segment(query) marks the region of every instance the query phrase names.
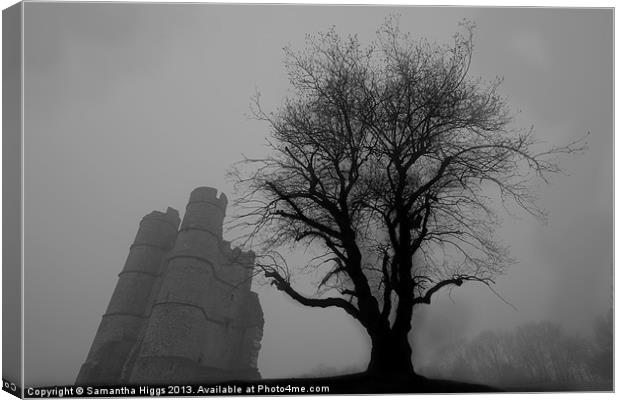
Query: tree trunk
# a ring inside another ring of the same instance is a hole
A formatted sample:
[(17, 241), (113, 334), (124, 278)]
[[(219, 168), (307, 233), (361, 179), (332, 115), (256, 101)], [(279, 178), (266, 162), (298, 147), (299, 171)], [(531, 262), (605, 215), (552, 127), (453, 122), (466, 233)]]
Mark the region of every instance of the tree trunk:
[(371, 353), (371, 358), (368, 367), (367, 372), (372, 375), (388, 378), (412, 378), (417, 376), (414, 371), (412, 360), (412, 349), (406, 333), (397, 335), (392, 331), (384, 333), (371, 335), (372, 346)]

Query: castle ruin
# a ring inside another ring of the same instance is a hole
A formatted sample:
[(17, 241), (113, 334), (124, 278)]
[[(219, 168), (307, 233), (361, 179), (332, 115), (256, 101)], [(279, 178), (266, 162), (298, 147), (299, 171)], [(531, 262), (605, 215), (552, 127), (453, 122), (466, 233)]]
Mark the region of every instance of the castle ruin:
[(257, 294), (251, 291), (252, 272), (254, 253), (230, 248), (230, 243), (223, 240), (222, 229), (227, 200), (223, 193), (218, 198), (216, 188), (200, 187), (192, 191), (181, 226), (178, 211), (169, 207), (165, 213), (154, 211), (143, 218), (106, 311), (103, 316), (87, 357), (78, 374), (76, 385), (89, 384), (196, 383), (259, 379), (257, 360), (264, 321)]

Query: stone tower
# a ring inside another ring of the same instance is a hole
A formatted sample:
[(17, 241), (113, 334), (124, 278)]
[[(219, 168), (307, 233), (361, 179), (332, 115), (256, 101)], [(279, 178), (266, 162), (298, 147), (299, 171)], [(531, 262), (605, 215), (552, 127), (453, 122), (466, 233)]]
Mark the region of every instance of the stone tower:
[(250, 290), (254, 257), (253, 253), (230, 248), (230, 244), (222, 239), (222, 226), (227, 203), (226, 197), (210, 187), (201, 187), (192, 191), (180, 229), (178, 212), (169, 208), (166, 213), (154, 212), (144, 217), (107, 310), (103, 317), (87, 358), (80, 371), (76, 384), (159, 383), (190, 383), (260, 379), (256, 364), (263, 327), (262, 310), (256, 294)]
[(150, 298), (158, 280), (167, 255), (174, 245), (180, 220), (177, 210), (169, 208), (166, 213), (155, 211), (143, 217), (123, 269), (119, 274), (119, 278), (105, 314), (103, 316), (86, 361), (81, 368), (76, 382), (105, 384), (119, 381), (124, 364), (140, 333), (145, 320), (150, 313)]

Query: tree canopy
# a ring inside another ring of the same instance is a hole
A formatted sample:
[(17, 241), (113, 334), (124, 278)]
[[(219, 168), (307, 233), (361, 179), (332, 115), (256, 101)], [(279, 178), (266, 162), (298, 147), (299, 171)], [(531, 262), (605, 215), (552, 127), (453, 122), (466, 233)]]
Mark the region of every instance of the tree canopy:
[[(378, 30), (376, 40), (365, 47), (356, 36), (342, 37), (335, 29), (307, 37), (307, 47), (299, 51), (285, 47), (285, 63), (292, 91), (276, 111), (265, 112), (257, 95), (253, 115), (270, 126), (269, 153), (265, 158), (244, 160), (232, 174), (243, 193), (235, 205), (242, 211), (237, 225), (248, 229), (247, 241), (259, 254), (257, 265), (277, 288), (308, 307), (339, 307), (363, 325), (373, 341), (369, 371), (413, 373), (408, 337), (414, 306), (430, 303), (434, 294), (444, 288), (474, 281), (489, 285), (512, 261), (505, 246), (495, 240), (494, 229), (499, 223), (493, 206), (495, 198), (515, 205), (536, 217), (543, 218), (532, 191), (532, 182), (560, 171), (554, 156), (583, 149), (580, 140), (565, 146), (546, 148), (537, 143), (533, 130), (513, 128), (513, 115), (499, 91), (501, 78), (488, 81), (468, 76), (473, 53), (473, 23), (464, 23), (449, 45), (437, 45), (403, 33), (391, 19)], [(308, 245), (323, 251), (307, 265), (289, 266), (276, 250), (284, 245)], [(299, 293), (290, 279), (299, 269), (311, 269), (321, 275), (316, 294)]]

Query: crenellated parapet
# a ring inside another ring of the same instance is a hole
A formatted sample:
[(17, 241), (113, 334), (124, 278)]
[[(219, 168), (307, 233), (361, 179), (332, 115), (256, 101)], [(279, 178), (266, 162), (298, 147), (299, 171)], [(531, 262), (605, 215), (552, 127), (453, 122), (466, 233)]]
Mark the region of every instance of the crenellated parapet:
[(231, 248), (231, 242), (226, 241), (222, 241), (222, 245), (220, 250), (222, 255), (224, 259), (229, 260), (229, 264), (248, 265), (253, 265), (255, 260), (255, 253), (252, 251), (243, 251), (240, 247)]
[(181, 227), (181, 231), (190, 229), (203, 230), (212, 233), (216, 238), (221, 238), (226, 208), (228, 202), (226, 196), (222, 193), (218, 195), (218, 190), (210, 187), (199, 187), (192, 191), (186, 210)]

